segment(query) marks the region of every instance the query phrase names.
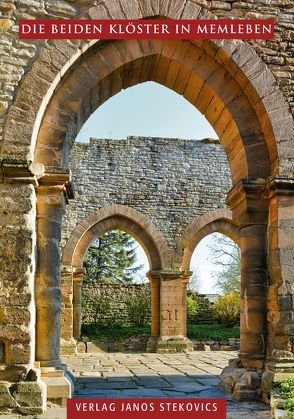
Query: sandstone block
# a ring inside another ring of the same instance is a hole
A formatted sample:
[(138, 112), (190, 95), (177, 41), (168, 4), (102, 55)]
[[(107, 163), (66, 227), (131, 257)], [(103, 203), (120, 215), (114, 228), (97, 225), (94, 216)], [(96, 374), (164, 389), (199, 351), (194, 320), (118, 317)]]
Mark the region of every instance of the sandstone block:
[(233, 394), (234, 398), (239, 401), (247, 401), (249, 402), (258, 400), (258, 392), (253, 390), (235, 390)]
[(105, 342), (103, 342), (94, 340), (90, 342), (87, 342), (87, 353), (103, 353), (108, 352), (108, 344)]
[(13, 398), (10, 393), (9, 388), (10, 386), (8, 382), (1, 382), (0, 380), (0, 408), (5, 407), (5, 408), (10, 407), (16, 407), (17, 405), (17, 403)]
[(1, 19), (0, 22), (0, 31), (4, 31), (10, 29), (11, 25), (11, 21), (8, 19)]
[(241, 358), (237, 358), (233, 359), (230, 359), (229, 362), (229, 366), (234, 369), (238, 369), (242, 368), (242, 363), (240, 359)]
[(34, 383), (30, 382), (20, 382), (11, 386), (11, 389), (10, 389), (12, 396), (21, 408), (20, 411), (22, 412), (34, 414), (42, 413), (44, 411), (45, 397), (46, 392), (45, 387), (43, 383), (37, 382)]
[(77, 346), (77, 353), (85, 353), (86, 351), (86, 344), (83, 342), (78, 342), (76, 346)]
[(254, 390), (260, 387), (260, 378), (258, 373), (249, 371), (245, 373), (243, 377), (247, 380), (248, 385), (251, 390)]
[(229, 366), (225, 367), (221, 374), (221, 384), (229, 389), (233, 389), (235, 384), (241, 377), (244, 374), (245, 370), (243, 369), (235, 369)]
[(11, 343), (6, 346), (5, 360), (7, 365), (14, 364), (26, 364), (30, 363), (31, 359), (31, 350), (30, 345), (26, 344), (17, 344)]

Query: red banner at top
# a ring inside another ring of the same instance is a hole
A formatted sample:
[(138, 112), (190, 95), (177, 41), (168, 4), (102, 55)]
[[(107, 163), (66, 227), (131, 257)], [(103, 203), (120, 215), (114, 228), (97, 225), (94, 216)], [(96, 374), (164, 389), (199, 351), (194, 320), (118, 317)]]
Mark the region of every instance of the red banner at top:
[(126, 20), (19, 20), (19, 38), (22, 39), (274, 39), (274, 20), (134, 20), (130, 21)]

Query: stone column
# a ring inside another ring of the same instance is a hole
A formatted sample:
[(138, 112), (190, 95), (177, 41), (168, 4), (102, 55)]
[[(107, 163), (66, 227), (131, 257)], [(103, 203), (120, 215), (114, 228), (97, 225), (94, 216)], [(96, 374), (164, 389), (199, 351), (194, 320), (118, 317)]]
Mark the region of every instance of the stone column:
[(294, 297), (294, 287), (293, 283), (294, 261), (293, 257), (294, 251), (294, 241), (293, 237), (294, 219), (294, 176), (277, 175), (268, 179), (267, 186), (269, 196), (270, 208), (268, 237), (269, 241), (268, 246), (268, 261), (270, 276), (268, 292), (268, 311), (267, 315), (268, 323), (267, 349), (266, 370), (262, 377), (262, 386), (264, 391), (271, 390), (272, 382), (279, 381), (286, 376), (294, 376), (294, 359), (293, 355), (294, 347), (294, 317), (293, 313)]
[(242, 179), (231, 190), (228, 195), (227, 203), (230, 207), (233, 213), (233, 218), (238, 222), (241, 232), (241, 307), (240, 311), (241, 325), (240, 352), (239, 356), (242, 362), (243, 368), (263, 368), (265, 359), (266, 349), (266, 329), (267, 325), (266, 320), (267, 284), (268, 279), (267, 258), (267, 235), (268, 213), (268, 203), (265, 193), (265, 181), (261, 179)]
[(61, 295), (61, 340), (64, 341), (71, 342), (73, 337), (73, 270), (72, 266), (61, 266), (61, 281), (60, 285)]
[[(47, 386), (47, 390), (48, 398), (61, 398), (64, 400), (71, 395), (71, 385), (64, 377), (60, 377), (58, 370), (62, 370), (60, 355), (61, 304), (60, 277), (60, 262), (59, 245), (61, 237), (61, 222), (65, 209), (66, 202), (68, 197), (73, 197), (73, 192), (70, 186), (70, 169), (56, 168), (46, 168), (44, 176), (39, 181), (39, 186), (37, 189), (37, 272), (35, 284), (36, 316), (36, 360), (40, 363), (42, 378)], [(59, 384), (57, 378), (62, 379), (62, 384), (65, 390), (64, 392), (58, 391)]]
[(73, 278), (73, 337), (77, 340), (81, 339), (80, 338), (81, 330), (81, 310), (82, 290), (82, 285), (84, 273), (85, 273), (85, 269), (81, 268), (80, 269), (76, 268), (74, 271)]
[(183, 298), (182, 283), (185, 272), (177, 271), (160, 271), (160, 339), (156, 348), (156, 352), (162, 353), (185, 352), (193, 350), (192, 343), (190, 340), (185, 337), (185, 330), (183, 330)]
[(182, 332), (185, 337), (187, 333), (187, 319), (186, 317), (187, 305), (186, 301), (187, 297), (187, 286), (189, 282), (189, 280), (192, 274), (192, 272), (187, 272), (183, 275), (182, 280)]
[(0, 217), (1, 221), (0, 238), (1, 257), (0, 262), (1, 277), (0, 282), (0, 399), (1, 411), (6, 409), (22, 415), (29, 414), (34, 416), (43, 412), (46, 407), (46, 387), (40, 380), (39, 366), (35, 362), (35, 312), (34, 289), (36, 250), (36, 200), (35, 187), (38, 183), (38, 178), (42, 175), (43, 165), (22, 161), (11, 156), (6, 162), (3, 158), (0, 162)]
[(149, 352), (155, 352), (157, 342), (159, 338), (160, 332), (160, 275), (158, 271), (149, 271), (147, 274), (150, 283), (151, 289), (151, 335), (148, 341), (146, 350)]

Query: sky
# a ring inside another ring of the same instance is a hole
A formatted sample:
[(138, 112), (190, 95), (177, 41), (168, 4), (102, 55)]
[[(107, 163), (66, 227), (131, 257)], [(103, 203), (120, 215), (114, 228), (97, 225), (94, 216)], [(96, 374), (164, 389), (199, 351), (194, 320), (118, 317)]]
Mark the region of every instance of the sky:
[[(200, 140), (208, 137), (217, 139), (218, 136), (202, 114), (184, 98), (171, 90), (154, 82), (146, 82), (121, 91), (101, 105), (90, 117), (79, 132), (76, 141), (83, 142), (88, 142), (90, 137), (112, 139), (125, 139), (129, 136), (162, 137)], [(208, 236), (199, 243), (193, 254), (191, 264), (191, 270), (197, 266), (200, 272), (201, 282), (200, 292), (206, 294), (216, 293), (211, 274), (215, 268), (209, 261), (209, 253), (206, 245), (212, 239)], [(144, 268), (139, 272), (139, 276), (144, 277), (149, 268), (147, 258), (142, 248), (138, 243), (137, 251), (138, 264), (144, 264)]]

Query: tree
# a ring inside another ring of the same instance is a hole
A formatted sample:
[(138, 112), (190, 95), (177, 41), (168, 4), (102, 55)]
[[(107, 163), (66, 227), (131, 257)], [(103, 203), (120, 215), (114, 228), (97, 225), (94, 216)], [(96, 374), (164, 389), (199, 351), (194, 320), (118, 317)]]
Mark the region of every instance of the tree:
[(142, 268), (142, 265), (134, 267), (137, 258), (136, 253), (136, 249), (134, 246), (135, 241), (129, 234), (117, 229), (116, 230), (112, 230), (97, 238), (88, 250), (84, 259), (83, 266), (86, 270), (84, 277), (84, 282), (106, 282), (111, 283), (118, 282), (127, 283), (132, 282), (133, 278), (132, 275)]
[(238, 295), (240, 294), (241, 276), (241, 251), (238, 245), (230, 239), (222, 234), (218, 234), (213, 236), (212, 242), (208, 246), (210, 253), (210, 257), (213, 261), (214, 265), (221, 269), (213, 272), (213, 277), (215, 280), (215, 286), (221, 294), (226, 295), (232, 292)]
[(189, 280), (189, 282), (187, 286), (187, 290), (194, 291), (199, 293), (201, 286), (201, 275), (200, 271), (198, 267), (192, 267), (193, 274), (192, 275)]
[(223, 296), (220, 296), (214, 305), (214, 317), (222, 324), (227, 327), (232, 327), (239, 321), (240, 305), (240, 298), (235, 292), (231, 292)]

